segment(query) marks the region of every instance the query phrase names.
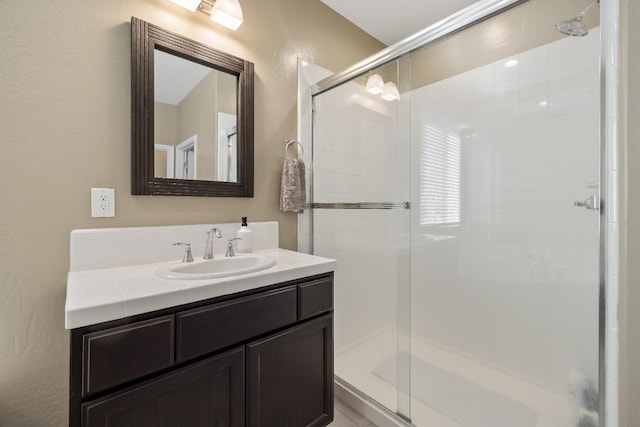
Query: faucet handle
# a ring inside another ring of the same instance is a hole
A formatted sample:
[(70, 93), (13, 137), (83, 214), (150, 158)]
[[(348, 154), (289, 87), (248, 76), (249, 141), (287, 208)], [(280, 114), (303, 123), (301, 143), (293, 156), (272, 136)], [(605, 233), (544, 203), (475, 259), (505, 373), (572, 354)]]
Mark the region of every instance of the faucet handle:
[(177, 242), (172, 244), (174, 245), (172, 246), (185, 246), (185, 251), (182, 262), (185, 263), (189, 263), (194, 261), (192, 254), (191, 248), (191, 244), (189, 243)]
[(226, 257), (232, 257), (236, 256), (236, 255), (233, 248), (233, 242), (236, 240), (243, 240), (243, 238), (239, 238), (237, 237), (235, 238), (229, 239), (227, 246), (227, 250), (225, 256)]

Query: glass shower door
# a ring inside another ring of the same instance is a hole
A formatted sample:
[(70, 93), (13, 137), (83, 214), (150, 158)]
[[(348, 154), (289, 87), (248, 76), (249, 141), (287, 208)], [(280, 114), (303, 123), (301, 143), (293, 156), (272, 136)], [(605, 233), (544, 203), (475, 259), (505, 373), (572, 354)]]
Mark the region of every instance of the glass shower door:
[(599, 215), (597, 199), (599, 192), (599, 29), (593, 21), (588, 37), (567, 37), (555, 31), (553, 24), (576, 14), (568, 1), (532, 0), (411, 54), (412, 168), (411, 285), (411, 370), (412, 422), (419, 426), (485, 426), (554, 427), (598, 425), (598, 339)]
[[(313, 96), (312, 253), (335, 258), (335, 371), (339, 383), (420, 427), (590, 427), (599, 425), (599, 281), (600, 217), (598, 197), (600, 190), (600, 32), (597, 12), (583, 19), (590, 32), (584, 37), (568, 37), (555, 30), (555, 24), (576, 15), (581, 10), (574, 0), (528, 0), (431, 43), (391, 63)], [(377, 81), (383, 93), (373, 93)]]
[[(400, 100), (367, 92), (367, 75), (313, 97), (312, 248), (314, 254), (336, 259), (335, 282), (335, 374), (345, 386), (369, 397), (390, 411), (409, 419), (409, 361), (410, 325), (409, 308), (410, 274), (409, 191), (409, 127), (400, 128), (399, 121), (410, 119), (401, 113)], [(383, 81), (398, 88), (398, 64), (394, 62), (374, 72)]]

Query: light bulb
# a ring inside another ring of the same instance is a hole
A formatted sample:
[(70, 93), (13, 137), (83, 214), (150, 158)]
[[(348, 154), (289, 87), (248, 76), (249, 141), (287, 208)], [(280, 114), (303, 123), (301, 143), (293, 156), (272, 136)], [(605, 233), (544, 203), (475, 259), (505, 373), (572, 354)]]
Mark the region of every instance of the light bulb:
[(397, 87), (395, 83), (393, 82), (387, 82), (384, 86), (384, 92), (381, 97), (387, 101), (389, 101), (398, 100), (400, 96), (399, 97), (399, 92)]
[(384, 82), (381, 76), (377, 74), (372, 74), (367, 80), (366, 86), (366, 90), (370, 93), (376, 95), (382, 94), (384, 91)]

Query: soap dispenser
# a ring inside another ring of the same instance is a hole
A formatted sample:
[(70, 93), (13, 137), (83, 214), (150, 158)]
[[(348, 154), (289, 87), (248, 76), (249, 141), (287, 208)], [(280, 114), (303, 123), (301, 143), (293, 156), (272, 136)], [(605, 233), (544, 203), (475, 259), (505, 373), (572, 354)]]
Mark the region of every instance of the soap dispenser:
[(237, 251), (243, 253), (248, 253), (252, 252), (252, 248), (251, 231), (248, 227), (247, 222), (247, 217), (242, 217), (241, 219), (242, 221), (240, 229), (237, 232), (237, 238), (240, 239), (236, 241), (237, 247)]

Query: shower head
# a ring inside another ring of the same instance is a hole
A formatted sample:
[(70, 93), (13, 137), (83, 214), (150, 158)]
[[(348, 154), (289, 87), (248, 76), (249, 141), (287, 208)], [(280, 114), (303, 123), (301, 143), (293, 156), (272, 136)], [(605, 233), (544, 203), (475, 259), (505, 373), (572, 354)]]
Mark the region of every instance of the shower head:
[(583, 17), (584, 16), (580, 15), (575, 18), (571, 20), (565, 21), (560, 22), (555, 25), (556, 29), (563, 34), (570, 36), (586, 36), (588, 33), (588, 29), (582, 21)]
[(578, 16), (570, 20), (560, 22), (555, 25), (556, 29), (563, 34), (571, 36), (577, 36), (582, 37), (588, 34), (589, 30), (583, 22), (583, 20), (589, 10), (597, 3), (599, 3), (599, 0), (592, 0), (592, 2), (582, 11), (578, 14)]

